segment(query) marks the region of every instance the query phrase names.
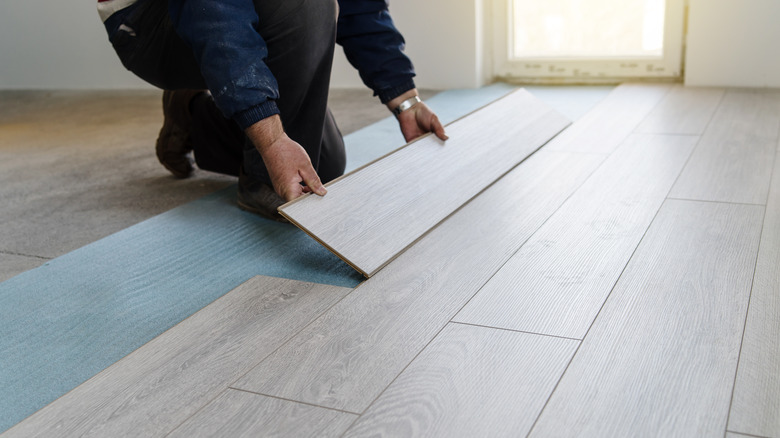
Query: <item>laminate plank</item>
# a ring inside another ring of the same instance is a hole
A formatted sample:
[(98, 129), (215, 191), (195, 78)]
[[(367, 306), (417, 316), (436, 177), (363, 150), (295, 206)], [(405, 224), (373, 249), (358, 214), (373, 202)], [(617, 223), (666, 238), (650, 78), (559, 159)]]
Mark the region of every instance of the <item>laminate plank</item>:
[(725, 92), (724, 88), (708, 88), (688, 87), (680, 85), (675, 85), (672, 90), (655, 108), (636, 129), (635, 133), (660, 134), (701, 135), (705, 130)]
[(225, 295), (7, 431), (2, 437), (61, 436), (159, 436), (168, 433), (225, 389), (229, 384), (251, 368), (352, 289), (257, 276)]
[(743, 434), (727, 431), (725, 435), (726, 438), (770, 438), (756, 435), (749, 435)]
[(535, 151), (568, 125), (570, 121), (524, 90), (518, 90), (448, 125), (447, 130), (450, 139), (445, 143), (430, 134), (328, 185), (329, 194), (325, 197), (304, 196), (279, 208), (281, 213), (368, 278), (442, 220)]
[(729, 421), (729, 430), (764, 436), (780, 436), (780, 351), (777, 347), (780, 343), (780, 162), (776, 162), (772, 181), (772, 185), (764, 221), (761, 241), (752, 290)]
[(762, 206), (667, 200), (662, 208), (570, 364), (531, 432), (530, 437), (567, 436), (590, 437), (618, 436), (723, 437), (726, 423), (764, 210)]
[(228, 389), (213, 401), (170, 434), (169, 438), (214, 437), (218, 436), (227, 437), (336, 437), (341, 435), (357, 419), (356, 415), (259, 395)]
[(666, 84), (621, 84), (601, 102), (574, 124), (565, 130), (544, 147), (549, 150), (609, 154), (633, 131), (667, 94), (673, 86)]
[(503, 437), (524, 436), (528, 432), (580, 342), (572, 340), (449, 323), (436, 338), (360, 418), (345, 434), (349, 437), (381, 436), (416, 437)]
[(491, 279), (454, 319), (454, 321), (581, 339), (585, 334), (664, 200), (694, 147), (698, 137), (638, 134), (630, 137)]
[(487, 280), (593, 171), (603, 159), (602, 155), (553, 153), (542, 149), (443, 222), (400, 256), (323, 315), (232, 386), (240, 389), (357, 413), (362, 413)]
[(768, 191), (780, 125), (780, 92), (763, 91), (728, 90), (701, 141), (669, 196), (675, 198), (740, 203), (765, 204)]

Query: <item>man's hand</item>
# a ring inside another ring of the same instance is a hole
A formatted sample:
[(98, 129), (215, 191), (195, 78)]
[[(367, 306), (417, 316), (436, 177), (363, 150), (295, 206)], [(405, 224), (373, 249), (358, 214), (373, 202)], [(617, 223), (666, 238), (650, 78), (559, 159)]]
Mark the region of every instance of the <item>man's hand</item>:
[[(432, 132), (443, 141), (448, 139), (443, 126), (433, 111), (423, 102), (419, 102), (409, 109), (403, 112), (397, 116), (401, 130), (406, 141), (408, 142), (428, 132)], [(387, 103), (387, 107), (392, 111), (404, 101), (418, 95), (417, 89), (412, 89), (399, 96)]]
[(321, 196), (327, 193), (311, 163), (307, 153), (300, 145), (288, 137), (284, 131), (279, 116), (275, 115), (262, 120), (247, 128), (246, 133), (260, 153), (268, 171), (275, 191), (286, 201), (291, 201), (304, 193), (311, 192)]

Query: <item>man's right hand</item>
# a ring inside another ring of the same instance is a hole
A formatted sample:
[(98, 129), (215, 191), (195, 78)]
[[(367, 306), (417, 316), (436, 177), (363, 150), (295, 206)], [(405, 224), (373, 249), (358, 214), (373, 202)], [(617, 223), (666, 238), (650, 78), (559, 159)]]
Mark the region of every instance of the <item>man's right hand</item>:
[(283, 129), (279, 115), (274, 115), (258, 122), (246, 129), (246, 133), (260, 153), (268, 171), (275, 191), (286, 201), (290, 201), (308, 192), (323, 196), (327, 193), (311, 163), (310, 159), (303, 147), (288, 137)]

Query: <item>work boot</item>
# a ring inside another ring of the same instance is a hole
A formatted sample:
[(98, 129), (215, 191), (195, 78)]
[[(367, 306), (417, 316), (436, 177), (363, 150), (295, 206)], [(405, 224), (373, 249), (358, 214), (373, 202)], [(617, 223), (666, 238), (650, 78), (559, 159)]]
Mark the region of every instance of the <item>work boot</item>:
[(189, 105), (193, 98), (204, 92), (203, 90), (178, 90), (170, 91), (166, 90), (163, 94), (163, 111), (164, 121), (156, 142), (156, 154), (161, 164), (177, 178), (186, 178), (191, 175), (193, 168), (192, 161), (189, 155), (192, 150), (190, 131), (192, 124), (192, 117), (189, 109)]
[(286, 202), (274, 191), (272, 186), (252, 176), (245, 173), (242, 166), (239, 172), (238, 189), (238, 205), (241, 209), (261, 216), (265, 218), (279, 222), (288, 223), (286, 219), (278, 213), (277, 208)]

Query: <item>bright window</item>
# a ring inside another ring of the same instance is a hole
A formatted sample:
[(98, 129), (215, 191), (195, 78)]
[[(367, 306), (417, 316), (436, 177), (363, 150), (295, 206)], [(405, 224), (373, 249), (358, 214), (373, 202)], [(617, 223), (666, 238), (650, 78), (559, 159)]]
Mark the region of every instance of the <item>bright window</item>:
[(495, 68), (499, 76), (536, 79), (557, 78), (587, 82), (587, 78), (594, 79), (679, 76), (681, 71), (683, 28), (683, 0), (497, 0), (494, 16), (497, 32), (493, 37), (496, 43)]

